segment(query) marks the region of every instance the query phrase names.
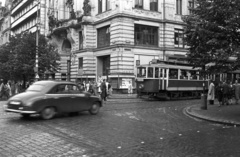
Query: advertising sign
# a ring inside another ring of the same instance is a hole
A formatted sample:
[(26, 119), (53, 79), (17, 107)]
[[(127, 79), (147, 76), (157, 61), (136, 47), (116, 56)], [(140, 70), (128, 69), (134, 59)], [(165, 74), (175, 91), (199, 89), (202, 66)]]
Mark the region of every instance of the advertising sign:
[(122, 78), (122, 86), (121, 84), (120, 88), (128, 88), (129, 84), (132, 84), (132, 79), (130, 78)]

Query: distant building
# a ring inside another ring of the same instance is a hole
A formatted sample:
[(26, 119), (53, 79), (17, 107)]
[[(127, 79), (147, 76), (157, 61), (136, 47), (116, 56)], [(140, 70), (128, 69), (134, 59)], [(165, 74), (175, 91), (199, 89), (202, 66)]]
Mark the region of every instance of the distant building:
[(0, 45), (2, 45), (8, 42), (9, 41), (10, 33), (10, 16), (11, 4), (11, 0), (6, 0), (5, 2), (5, 6), (2, 6), (2, 3), (0, 3), (1, 8), (0, 9), (0, 35), (1, 33), (0, 41)]

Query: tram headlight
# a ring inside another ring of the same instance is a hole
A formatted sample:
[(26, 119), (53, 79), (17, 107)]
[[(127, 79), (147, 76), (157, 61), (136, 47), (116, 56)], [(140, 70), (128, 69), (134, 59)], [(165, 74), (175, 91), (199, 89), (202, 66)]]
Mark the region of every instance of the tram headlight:
[(139, 86), (139, 89), (143, 89), (144, 87), (143, 83), (142, 85), (141, 83)]

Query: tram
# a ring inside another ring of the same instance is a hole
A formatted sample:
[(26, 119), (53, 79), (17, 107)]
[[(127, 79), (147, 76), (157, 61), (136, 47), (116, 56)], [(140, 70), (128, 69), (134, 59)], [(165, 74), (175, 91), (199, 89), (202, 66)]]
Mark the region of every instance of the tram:
[(226, 73), (222, 74), (211, 75), (206, 76), (205, 80), (200, 74), (200, 69), (198, 68), (193, 69), (191, 65), (183, 62), (165, 61), (154, 60), (148, 64), (142, 65), (137, 66), (137, 70), (136, 85), (137, 93), (139, 97), (147, 96), (149, 98), (155, 98), (153, 97), (160, 98), (174, 99), (185, 98), (200, 98), (202, 93), (208, 91), (209, 80), (211, 79), (217, 82), (221, 81), (227, 78), (232, 77), (229, 79), (233, 80), (233, 77), (238, 78), (239, 72)]

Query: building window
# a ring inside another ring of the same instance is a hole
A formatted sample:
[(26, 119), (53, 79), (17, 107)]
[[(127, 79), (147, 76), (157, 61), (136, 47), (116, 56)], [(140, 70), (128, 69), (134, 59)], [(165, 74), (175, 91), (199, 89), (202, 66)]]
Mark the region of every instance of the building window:
[(83, 40), (82, 31), (80, 31), (79, 34), (79, 50), (83, 49)]
[(145, 45), (152, 46), (158, 46), (158, 27), (147, 26), (143, 25), (135, 25), (135, 29), (134, 31), (135, 37), (134, 41), (135, 39), (135, 45), (143, 45), (147, 46)]
[(192, 10), (194, 7), (194, 0), (189, 0), (188, 2), (188, 6), (189, 14), (192, 14)]
[(110, 44), (110, 29), (109, 31), (110, 27), (108, 26), (100, 28), (97, 30), (97, 36), (98, 34), (97, 38), (98, 42), (97, 40), (97, 47), (102, 47), (109, 46)]
[(179, 29), (175, 29), (175, 33), (174, 36), (175, 34), (174, 39), (175, 43), (175, 47), (179, 47), (184, 48), (184, 44), (183, 39), (184, 35), (183, 30)]
[(78, 69), (83, 69), (83, 58), (78, 58)]
[(176, 0), (176, 14), (181, 15), (182, 15), (182, 0)]
[(153, 11), (158, 11), (158, 0), (150, 0), (150, 10)]
[(110, 0), (106, 0), (106, 11), (110, 10), (111, 9), (110, 6)]
[(135, 0), (135, 8), (143, 9), (143, 0)]
[(102, 0), (98, 0), (98, 13), (102, 13)]

